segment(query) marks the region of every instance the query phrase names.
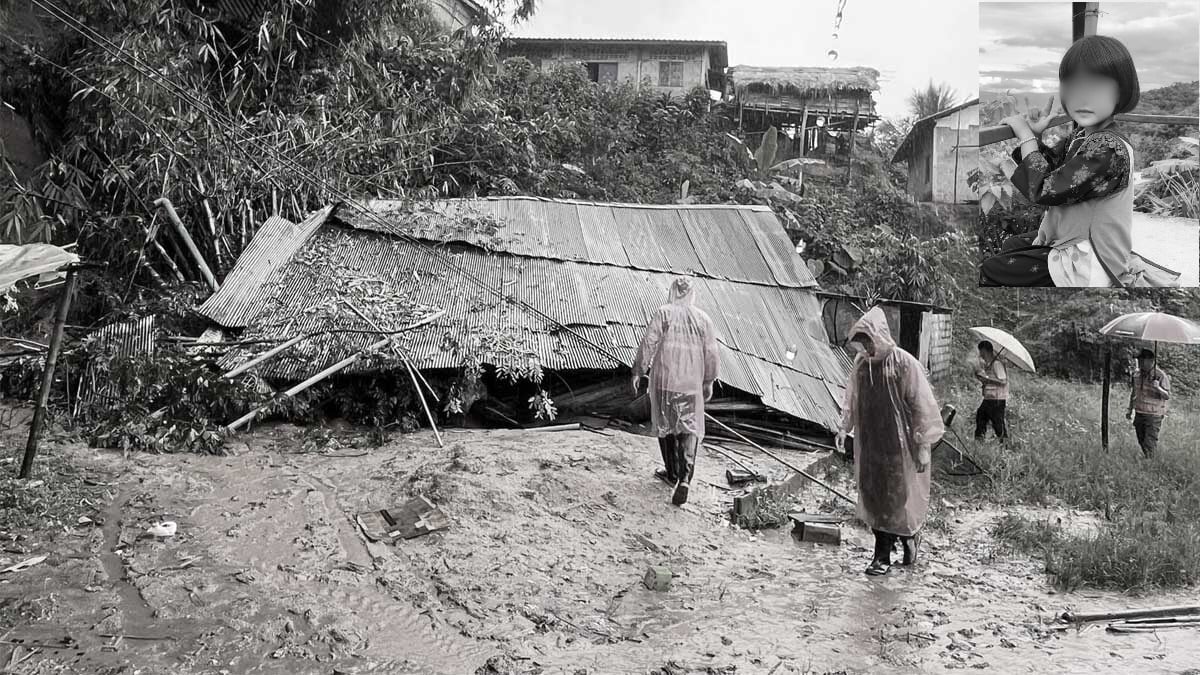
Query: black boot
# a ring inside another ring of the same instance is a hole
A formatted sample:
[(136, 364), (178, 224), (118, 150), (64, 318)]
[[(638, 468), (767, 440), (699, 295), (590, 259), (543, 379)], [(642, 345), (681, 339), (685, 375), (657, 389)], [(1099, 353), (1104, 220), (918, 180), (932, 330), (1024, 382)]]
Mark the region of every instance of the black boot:
[(669, 485), (674, 486), (677, 481), (675, 467), (676, 460), (675, 453), (675, 437), (671, 435), (658, 438), (663, 462), (665, 468), (656, 471), (655, 476)]
[(674, 444), (675, 470), (676, 482), (672, 497), (672, 503), (677, 506), (683, 505), (688, 499), (690, 488), (690, 482), (694, 468), (695, 451), (694, 447), (696, 438), (688, 434), (680, 434), (675, 436)]
[(915, 564), (918, 559), (919, 551), (922, 538), (921, 532), (908, 537), (902, 537), (901, 541), (903, 548), (903, 560), (902, 564), (908, 566)]
[(895, 544), (895, 537), (889, 533), (878, 531), (874, 531), (875, 537), (875, 546), (873, 559), (864, 572), (868, 575), (878, 576), (887, 574), (890, 569), (891, 561), (891, 554)]

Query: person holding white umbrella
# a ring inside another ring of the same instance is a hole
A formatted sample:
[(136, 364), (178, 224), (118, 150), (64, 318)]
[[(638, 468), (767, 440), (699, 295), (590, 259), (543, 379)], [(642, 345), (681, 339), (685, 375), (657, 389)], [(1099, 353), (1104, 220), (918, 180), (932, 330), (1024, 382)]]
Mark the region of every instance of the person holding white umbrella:
[(1005, 417), (1009, 386), (1007, 371), (1002, 360), (1020, 369), (1031, 373), (1036, 371), (1032, 358), (1027, 349), (1012, 335), (1002, 330), (991, 327), (979, 326), (969, 328), (969, 332), (980, 340), (978, 344), (979, 358), (975, 374), (982, 386), (982, 402), (976, 414), (976, 424), (975, 439), (982, 440), (990, 423), (999, 439), (1003, 441), (1009, 436)]
[(982, 401), (976, 412), (975, 439), (981, 441), (985, 436), (989, 423), (999, 440), (1003, 441), (1008, 437), (1005, 417), (1008, 392), (1008, 380), (1006, 368), (995, 352), (993, 344), (986, 339), (978, 343), (979, 362), (975, 375), (982, 385)]
[(1138, 370), (1133, 376), (1129, 406), (1126, 417), (1132, 419), (1138, 442), (1146, 458), (1152, 458), (1157, 449), (1157, 441), (1163, 418), (1167, 414), (1170, 395), (1170, 377), (1156, 365), (1156, 354), (1148, 349), (1141, 349), (1137, 357)]
[[(1132, 417), (1138, 441), (1145, 457), (1150, 458), (1155, 454), (1162, 421), (1167, 414), (1170, 395), (1170, 379), (1155, 363), (1158, 342), (1192, 345), (1200, 345), (1200, 324), (1185, 318), (1159, 312), (1138, 312), (1118, 316), (1099, 330), (1100, 334), (1152, 342), (1155, 350), (1143, 349), (1138, 353), (1138, 370), (1132, 378), (1132, 390), (1127, 417)], [(1105, 406), (1102, 411), (1102, 432), (1107, 448), (1107, 407), (1108, 369), (1105, 370)]]

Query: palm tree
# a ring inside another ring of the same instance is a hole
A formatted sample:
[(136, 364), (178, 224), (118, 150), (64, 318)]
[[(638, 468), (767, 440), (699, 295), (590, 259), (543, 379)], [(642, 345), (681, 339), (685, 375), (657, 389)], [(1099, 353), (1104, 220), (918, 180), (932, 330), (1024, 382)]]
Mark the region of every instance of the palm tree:
[(926, 88), (914, 90), (908, 97), (907, 102), (911, 113), (918, 119), (937, 113), (953, 106), (958, 93), (947, 84), (943, 83), (935, 85), (931, 79)]

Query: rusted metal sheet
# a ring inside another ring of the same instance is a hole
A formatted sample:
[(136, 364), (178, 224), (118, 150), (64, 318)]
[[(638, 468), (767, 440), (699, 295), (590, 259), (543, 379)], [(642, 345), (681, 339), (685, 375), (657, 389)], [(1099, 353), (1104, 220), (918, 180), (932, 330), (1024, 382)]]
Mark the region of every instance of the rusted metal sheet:
[(589, 262), (602, 263), (624, 267), (631, 265), (612, 207), (598, 206), (594, 208), (577, 209), (586, 249), (590, 257)]
[(302, 223), (296, 224), (279, 217), (270, 217), (260, 228), (223, 281), (220, 289), (206, 300), (199, 308), (200, 312), (218, 324), (230, 328), (243, 328), (251, 316), (259, 311), (263, 302), (272, 295), (270, 280), (292, 257), (315, 231), (325, 222), (333, 208), (329, 206), (312, 213)]

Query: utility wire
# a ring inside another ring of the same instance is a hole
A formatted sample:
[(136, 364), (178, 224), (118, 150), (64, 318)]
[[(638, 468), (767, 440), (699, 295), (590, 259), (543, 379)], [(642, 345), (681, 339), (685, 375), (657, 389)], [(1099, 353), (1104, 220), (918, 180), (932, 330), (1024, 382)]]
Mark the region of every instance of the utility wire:
[[(603, 356), (619, 364), (624, 362), (612, 352), (589, 339), (524, 301), (508, 295), (460, 267), (425, 242), (399, 229), (337, 187), (325, 184), (320, 177), (312, 174), (299, 165), (279, 156), (275, 149), (252, 138), (246, 138), (247, 143), (267, 152), (276, 161), (292, 168), (302, 181), (336, 196), (353, 209), (357, 210), (389, 232), (414, 245), (423, 253), (477, 287), (573, 336)], [(232, 119), (194, 96), (184, 88), (150, 71), (147, 64), (138, 65), (129, 60), (139, 61), (135, 55), (127, 59), (124, 50), (72, 17), (49, 0), (31, 0), (34, 4), (42, 8), (64, 24), (155, 83), (209, 115), (219, 124), (226, 125), (231, 136), (237, 136), (238, 128)], [(262, 172), (267, 173), (255, 161), (250, 149), (241, 143), (234, 143)]]

